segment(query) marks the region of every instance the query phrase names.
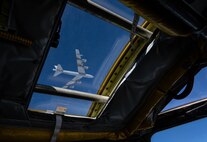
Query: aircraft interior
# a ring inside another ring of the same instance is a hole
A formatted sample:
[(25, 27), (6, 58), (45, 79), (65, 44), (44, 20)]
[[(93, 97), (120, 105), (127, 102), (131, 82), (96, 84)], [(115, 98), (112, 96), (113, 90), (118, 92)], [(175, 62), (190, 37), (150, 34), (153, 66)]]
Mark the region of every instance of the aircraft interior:
[(206, 117), (207, 98), (196, 100), (168, 110), (162, 111), (172, 100), (181, 100), (188, 97), (194, 86), (194, 78), (201, 70), (207, 66), (207, 4), (205, 0), (155, 0), (151, 1), (137, 0), (102, 1), (93, 0), (0, 0), (0, 71), (0, 142), (53, 142), (82, 141), (93, 142), (97, 141), (106, 142), (116, 141), (121, 142), (151, 142), (152, 135), (158, 132)]

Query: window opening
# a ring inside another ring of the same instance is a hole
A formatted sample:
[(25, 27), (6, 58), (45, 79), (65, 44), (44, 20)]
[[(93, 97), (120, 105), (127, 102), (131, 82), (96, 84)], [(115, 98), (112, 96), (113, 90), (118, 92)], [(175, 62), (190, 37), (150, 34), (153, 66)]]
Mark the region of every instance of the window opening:
[[(58, 88), (62, 88), (69, 89), (95, 94), (98, 92), (99, 88), (108, 72), (115, 61), (129, 40), (130, 33), (112, 24), (102, 20), (88, 13), (70, 5), (67, 5), (62, 18), (62, 24), (60, 34), (59, 44), (57, 48), (51, 48), (49, 52), (46, 60), (42, 70), (37, 84), (41, 84), (49, 86), (54, 86)], [(63, 107), (67, 108), (65, 115), (77, 115), (86, 116), (92, 102), (92, 101), (78, 99), (65, 97), (61, 96), (55, 96), (34, 92), (29, 106), (29, 110), (37, 110), (45, 112), (53, 112), (58, 107)], [(81, 76), (76, 76), (78, 74)]]

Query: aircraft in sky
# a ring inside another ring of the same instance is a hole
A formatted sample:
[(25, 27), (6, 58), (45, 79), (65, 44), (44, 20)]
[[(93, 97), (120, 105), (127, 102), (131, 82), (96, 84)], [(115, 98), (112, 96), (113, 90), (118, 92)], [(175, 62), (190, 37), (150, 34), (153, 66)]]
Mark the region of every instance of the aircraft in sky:
[(60, 64), (54, 65), (53, 71), (55, 71), (54, 75), (53, 76), (55, 77), (63, 73), (63, 74), (70, 75), (74, 76), (74, 78), (68, 82), (62, 87), (64, 88), (74, 88), (74, 84), (81, 84), (81, 81), (79, 81), (83, 78), (92, 78), (95, 76), (88, 74), (86, 74), (86, 70), (90, 67), (83, 65), (88, 61), (85, 59), (80, 58), (84, 55), (81, 55), (79, 49), (75, 49), (76, 56), (77, 66), (78, 72), (66, 70), (64, 70)]

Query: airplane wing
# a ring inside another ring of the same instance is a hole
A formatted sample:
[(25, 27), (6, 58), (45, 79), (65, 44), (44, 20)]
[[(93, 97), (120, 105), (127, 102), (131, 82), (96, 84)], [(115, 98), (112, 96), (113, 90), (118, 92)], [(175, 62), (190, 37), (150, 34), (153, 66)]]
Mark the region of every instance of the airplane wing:
[(79, 49), (77, 49), (75, 50), (76, 54), (76, 58), (77, 62), (78, 72), (81, 74), (86, 74), (85, 71), (87, 69), (89, 68), (86, 66), (84, 66), (84, 64), (87, 60), (86, 59), (82, 59), (82, 55), (80, 53)]
[(72, 86), (74, 84), (80, 80), (83, 76), (79, 75), (76, 76), (71, 80), (67, 83), (66, 82), (65, 86), (62, 87), (65, 88), (65, 89)]

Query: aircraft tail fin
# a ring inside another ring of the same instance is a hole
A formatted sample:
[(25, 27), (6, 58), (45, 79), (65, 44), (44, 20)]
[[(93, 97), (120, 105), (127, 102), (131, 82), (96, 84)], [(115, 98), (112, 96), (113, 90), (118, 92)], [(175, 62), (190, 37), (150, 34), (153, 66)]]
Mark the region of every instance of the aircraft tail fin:
[(58, 65), (54, 65), (55, 68), (53, 68), (53, 72), (54, 71), (56, 72), (52, 75), (55, 77), (59, 75), (63, 72), (63, 69), (61, 65), (59, 63)]

